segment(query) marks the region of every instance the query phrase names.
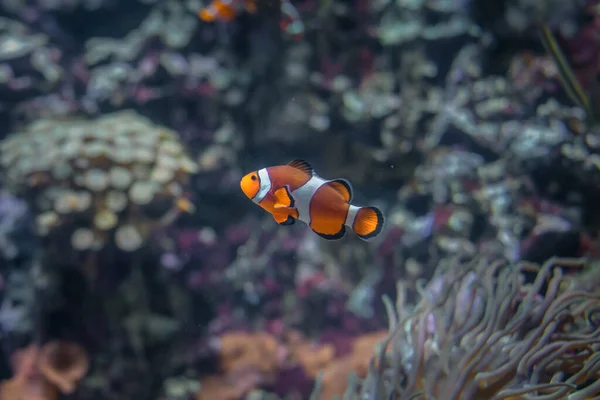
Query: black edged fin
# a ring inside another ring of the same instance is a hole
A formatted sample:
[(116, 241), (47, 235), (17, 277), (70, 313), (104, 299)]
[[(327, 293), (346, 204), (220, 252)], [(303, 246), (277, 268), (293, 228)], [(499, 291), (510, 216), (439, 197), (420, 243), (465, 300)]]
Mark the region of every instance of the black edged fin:
[(349, 181), (339, 178), (341, 179), (337, 179), (331, 180), (325, 183), (334, 189), (344, 197), (346, 203), (350, 203), (353, 198), (353, 190), (351, 185)]
[(313, 167), (307, 162), (303, 160), (299, 159), (295, 159), (288, 163), (287, 165), (294, 168), (306, 173), (310, 175), (311, 176), (315, 175), (315, 173)]
[(272, 214), (272, 215), (275, 220), (277, 224), (284, 225), (292, 225), (290, 224), (294, 223), (289, 221), (290, 218), (294, 219), (295, 218), (291, 215), (284, 212), (278, 212), (280, 211), (273, 213)]
[(313, 229), (313, 233), (314, 232), (322, 238), (326, 239), (327, 240), (338, 240), (342, 238), (343, 238), (346, 233), (346, 228), (343, 224), (339, 232), (335, 234), (323, 234), (318, 232)]
[(385, 219), (381, 211), (376, 207), (361, 207), (357, 212), (352, 228), (359, 238), (366, 241), (373, 239), (381, 233), (384, 227)]
[(296, 219), (291, 216), (288, 216), (286, 220), (282, 222), (279, 222), (279, 225), (285, 225), (283, 226), (293, 225), (295, 223)]
[(289, 186), (286, 185), (278, 189), (273, 193), (276, 199), (275, 208), (294, 208), (295, 204), (295, 201), (290, 191)]

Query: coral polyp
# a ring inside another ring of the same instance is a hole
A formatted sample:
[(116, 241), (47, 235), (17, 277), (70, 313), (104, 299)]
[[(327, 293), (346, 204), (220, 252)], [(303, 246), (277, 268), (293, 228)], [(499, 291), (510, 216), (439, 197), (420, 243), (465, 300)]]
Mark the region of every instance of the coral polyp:
[(36, 215), (36, 226), (38, 235), (55, 239), (62, 235), (68, 235), (69, 240), (65, 242), (77, 251), (100, 250), (108, 243), (114, 243), (120, 249), (127, 252), (138, 250), (154, 228), (168, 224), (181, 212), (190, 176), (197, 171), (197, 166), (186, 153), (177, 133), (164, 127), (158, 126), (132, 111), (123, 111), (94, 119), (72, 118), (39, 120), (8, 136), (0, 145), (0, 160), (6, 186), (27, 200)]

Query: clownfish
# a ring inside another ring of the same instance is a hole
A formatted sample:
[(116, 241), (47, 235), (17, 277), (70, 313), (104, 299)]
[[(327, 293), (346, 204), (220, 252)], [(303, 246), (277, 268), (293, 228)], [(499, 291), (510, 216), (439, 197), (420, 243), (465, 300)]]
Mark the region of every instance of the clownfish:
[(346, 234), (346, 226), (350, 227), (361, 239), (368, 240), (377, 236), (383, 230), (384, 218), (382, 213), (377, 207), (360, 207), (352, 205), (353, 191), (350, 183), (344, 179), (327, 180), (317, 175), (312, 167), (305, 160), (294, 160), (286, 165), (268, 167), (249, 173), (242, 178), (240, 184), (243, 193), (255, 203), (270, 213), (279, 225), (293, 225), (297, 219), (304, 222), (318, 235), (329, 240), (341, 239)]
[(206, 22), (223, 21), (229, 22), (234, 20), (240, 8), (242, 8), (251, 13), (256, 12), (257, 8), (255, 1), (251, 0), (214, 0), (208, 7), (204, 8), (198, 12), (198, 17)]
[[(258, 10), (257, 0), (213, 0), (208, 7), (202, 8), (197, 14), (200, 19), (206, 22), (213, 22), (217, 21), (230, 22), (236, 18), (237, 14), (243, 11), (250, 13), (256, 13)], [(280, 9), (281, 18), (280, 23), (280, 28), (289, 35), (295, 39), (301, 39), (304, 34), (305, 28), (300, 15), (296, 9), (289, 0), (281, 0)]]

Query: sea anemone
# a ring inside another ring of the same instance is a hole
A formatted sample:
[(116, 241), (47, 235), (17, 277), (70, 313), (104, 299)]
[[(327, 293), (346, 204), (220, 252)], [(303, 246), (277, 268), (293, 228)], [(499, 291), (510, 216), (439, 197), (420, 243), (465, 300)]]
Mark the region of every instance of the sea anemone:
[[(551, 259), (540, 267), (529, 264), (512, 264), (504, 260), (494, 262), (481, 258), (465, 265), (455, 261), (440, 266), (432, 280), (422, 291), (422, 298), (414, 308), (404, 303), (401, 284), (395, 313), (390, 301), (386, 301), (391, 321), (390, 334), (381, 348), (377, 364), (373, 358), (369, 374), (357, 389), (375, 399), (437, 399), (452, 400), (515, 399), (587, 399), (600, 395), (600, 293), (579, 289), (574, 277), (564, 275), (560, 267), (564, 260)], [(355, 388), (349, 387), (344, 398), (355, 399)], [(527, 282), (526, 276), (532, 272), (536, 274), (534, 282)]]

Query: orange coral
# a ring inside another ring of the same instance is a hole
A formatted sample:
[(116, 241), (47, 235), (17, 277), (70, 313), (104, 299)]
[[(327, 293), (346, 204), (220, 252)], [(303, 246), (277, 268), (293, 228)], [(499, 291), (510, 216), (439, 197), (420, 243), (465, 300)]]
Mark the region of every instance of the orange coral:
[(225, 335), (221, 339), (221, 366), (224, 371), (229, 373), (238, 370), (249, 368), (255, 369), (260, 372), (265, 382), (272, 382), (276, 378), (277, 372), (282, 364), (287, 354), (285, 349), (275, 338), (268, 334), (264, 333), (230, 333)]
[(222, 376), (210, 376), (202, 379), (202, 389), (196, 396), (196, 400), (234, 400), (242, 398), (248, 392), (260, 385), (274, 382), (281, 367), (287, 355), (285, 348), (271, 335), (264, 333), (251, 333), (233, 332), (223, 335), (220, 339), (220, 366), (223, 372)]
[(31, 345), (23, 349), (17, 350), (12, 357), (12, 362), (15, 373), (12, 379), (4, 382), (0, 385), (0, 398), (3, 400), (55, 400), (57, 397), (57, 390), (41, 374), (38, 369), (36, 363), (39, 356), (39, 347), (36, 345)]
[(74, 343), (55, 341), (57, 342), (51, 342), (42, 347), (38, 364), (38, 367), (45, 378), (63, 393), (68, 394), (72, 393), (75, 389), (76, 383), (84, 377), (88, 370), (89, 366), (89, 361), (85, 350), (80, 346)]
[(388, 331), (378, 331), (356, 338), (352, 346), (351, 358), (352, 369), (357, 375), (359, 378), (363, 378), (367, 376), (370, 361), (375, 353), (376, 345), (385, 340), (388, 334)]
[(343, 395), (348, 383), (348, 376), (353, 372), (360, 378), (365, 378), (368, 372), (370, 360), (375, 355), (375, 346), (386, 338), (388, 334), (386, 330), (372, 333), (356, 338), (353, 343), (351, 351), (349, 355), (339, 358), (330, 363), (324, 370), (320, 395), (320, 399), (326, 400)]
[(247, 393), (259, 386), (275, 382), (278, 374), (286, 365), (301, 365), (307, 376), (316, 378), (320, 371), (324, 371), (321, 399), (330, 399), (337, 395), (342, 395), (346, 387), (349, 373), (353, 372), (362, 378), (366, 377), (370, 360), (374, 354), (375, 345), (387, 337), (387, 331), (374, 332), (355, 339), (352, 345), (350, 354), (336, 358), (334, 345), (330, 344), (317, 345), (304, 337), (298, 332), (289, 331), (282, 342), (267, 333), (242, 333), (236, 332), (223, 335), (220, 340), (220, 365), (224, 374), (217, 376), (213, 376), (202, 378), (202, 389), (196, 396), (196, 400), (239, 400)]
[(342, 395), (346, 388), (349, 374), (352, 372), (352, 355), (348, 355), (337, 359), (330, 363), (324, 371), (322, 382), (321, 390), (319, 393), (319, 399), (325, 400), (332, 399), (337, 395)]
[(329, 344), (318, 345), (304, 338), (299, 332), (292, 331), (287, 334), (286, 343), (290, 353), (290, 359), (292, 363), (296, 363), (301, 365), (308, 376), (316, 378), (320, 371), (322, 370), (334, 360), (335, 356), (335, 349), (333, 345)]
[(237, 400), (243, 398), (243, 396), (255, 388), (260, 382), (261, 378), (260, 373), (247, 369), (236, 371), (233, 373), (221, 376), (210, 376), (203, 379), (202, 384), (201, 391), (196, 394), (196, 400)]
[(54, 400), (58, 398), (58, 392), (65, 393), (70, 393), (74, 390), (76, 382), (80, 380), (88, 371), (88, 357), (84, 349), (75, 344), (66, 342), (50, 342), (41, 347), (33, 344), (23, 349), (17, 350), (13, 355), (13, 369), (15, 373), (13, 378), (0, 384), (0, 399), (5, 400)]

